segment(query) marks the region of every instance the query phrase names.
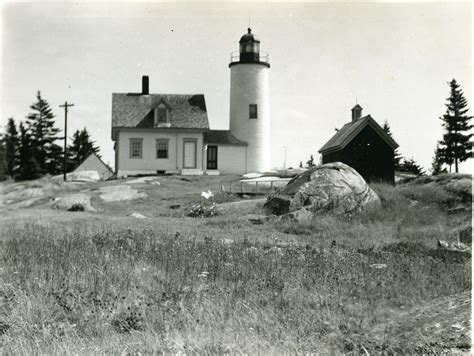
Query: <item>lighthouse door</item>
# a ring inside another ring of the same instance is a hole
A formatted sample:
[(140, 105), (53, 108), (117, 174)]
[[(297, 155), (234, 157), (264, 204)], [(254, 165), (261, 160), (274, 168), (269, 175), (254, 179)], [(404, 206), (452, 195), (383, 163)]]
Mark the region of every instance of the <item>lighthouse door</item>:
[(196, 141), (184, 141), (184, 151), (183, 164), (184, 168), (196, 168), (196, 160), (197, 162), (196, 155)]

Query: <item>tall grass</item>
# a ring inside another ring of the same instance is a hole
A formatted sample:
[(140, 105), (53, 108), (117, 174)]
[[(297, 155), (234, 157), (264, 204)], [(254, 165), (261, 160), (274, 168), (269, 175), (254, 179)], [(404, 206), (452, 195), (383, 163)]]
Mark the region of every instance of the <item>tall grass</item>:
[[(338, 352), (382, 350), (389, 352), (413, 352), (416, 348), (387, 330), (384, 339), (374, 342), (369, 332), (385, 316), (388, 309), (414, 305), (420, 301), (471, 289), (470, 269), (467, 265), (416, 255), (363, 253), (335, 248), (321, 248), (316, 245), (290, 245), (250, 243), (248, 239), (234, 242), (199, 236), (204, 232), (185, 234), (156, 233), (152, 230), (103, 228), (94, 232), (83, 229), (68, 230), (31, 224), (25, 227), (5, 226), (0, 235), (0, 322), (4, 331), (0, 336), (1, 350), (6, 353), (37, 353), (168, 352), (203, 353)], [(380, 269), (370, 267), (378, 263), (386, 264), (386, 268)]]

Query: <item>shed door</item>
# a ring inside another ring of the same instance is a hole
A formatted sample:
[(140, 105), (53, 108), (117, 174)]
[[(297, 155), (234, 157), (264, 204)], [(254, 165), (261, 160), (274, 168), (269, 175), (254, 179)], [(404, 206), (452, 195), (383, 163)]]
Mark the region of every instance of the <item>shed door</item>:
[(184, 168), (196, 168), (196, 142), (194, 141), (184, 141)]
[(218, 163), (217, 157), (218, 147), (216, 146), (208, 146), (207, 151), (207, 169), (217, 169), (217, 161)]

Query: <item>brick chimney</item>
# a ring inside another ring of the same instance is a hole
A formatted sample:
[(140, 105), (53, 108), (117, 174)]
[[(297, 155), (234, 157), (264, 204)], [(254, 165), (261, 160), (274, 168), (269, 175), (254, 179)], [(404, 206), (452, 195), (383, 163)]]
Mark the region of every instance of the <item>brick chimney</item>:
[(149, 77), (147, 76), (142, 76), (142, 95), (149, 95)]
[(352, 122), (354, 122), (361, 118), (362, 114), (362, 108), (359, 104), (355, 104), (357, 105), (355, 106), (351, 109), (352, 113)]

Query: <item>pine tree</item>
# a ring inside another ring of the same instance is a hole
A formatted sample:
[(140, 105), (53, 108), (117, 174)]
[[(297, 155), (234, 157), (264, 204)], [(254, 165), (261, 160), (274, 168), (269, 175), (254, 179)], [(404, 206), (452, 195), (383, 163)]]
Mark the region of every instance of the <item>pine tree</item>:
[(61, 160), (62, 148), (55, 143), (56, 140), (61, 139), (56, 135), (59, 133), (59, 129), (54, 127), (54, 115), (47, 101), (42, 98), (40, 93), (38, 90), (37, 97), (37, 102), (31, 105), (30, 108), (33, 112), (27, 116), (28, 127), (31, 138), (31, 148), (32, 154), (40, 169), (40, 173), (58, 174), (61, 170)]
[(431, 170), (432, 171), (432, 175), (436, 175), (447, 172), (445, 168), (443, 168), (443, 154), (438, 141), (435, 151), (434, 152), (434, 153)]
[(32, 153), (31, 137), (23, 123), (20, 123), (19, 127), (20, 131), (19, 145), (18, 162), (18, 168), (14, 177), (16, 181), (36, 179), (40, 176), (40, 166), (36, 161)]
[(8, 175), (6, 165), (6, 150), (5, 135), (2, 133), (0, 133), (0, 181), (5, 181), (8, 177)]
[(85, 159), (93, 152), (99, 155), (99, 147), (96, 146), (95, 141), (92, 141), (89, 133), (85, 127), (84, 129), (80, 131), (78, 130), (73, 134), (72, 143), (68, 148), (68, 171), (72, 171)]
[(303, 168), (303, 164), (302, 161), (300, 161), (299, 166), (299, 168)]
[[(394, 167), (396, 171), (402, 170), (401, 169), (402, 157), (397, 148), (394, 152)], [(392, 135), (390, 127), (388, 121), (385, 121), (383, 126), (382, 128), (386, 133), (389, 136), (393, 139), (394, 139), (393, 135)]]
[(417, 175), (425, 175), (425, 173), (422, 167), (417, 164), (413, 158), (409, 158), (411, 159), (404, 159), (401, 164), (400, 167), (400, 171), (402, 172), (411, 173)]
[(449, 165), (451, 171), (451, 166), (454, 162), (456, 174), (458, 172), (458, 168), (459, 163), (465, 161), (472, 156), (472, 143), (470, 140), (473, 135), (470, 131), (473, 127), (470, 123), (472, 116), (468, 116), (467, 100), (465, 98), (462, 90), (456, 80), (452, 79), (449, 83), (450, 87), (450, 96), (447, 100), (446, 107), (446, 113), (440, 118), (443, 122), (442, 126), (446, 130), (440, 143), (440, 157), (442, 157), (443, 162)]
[(5, 152), (6, 172), (9, 176), (13, 177), (18, 166), (18, 152), (19, 146), (18, 132), (13, 118), (9, 118), (6, 129), (6, 133), (4, 138), (5, 142)]

